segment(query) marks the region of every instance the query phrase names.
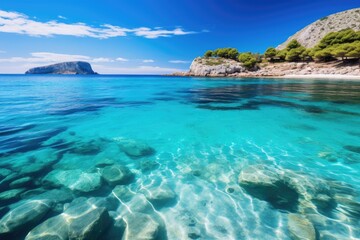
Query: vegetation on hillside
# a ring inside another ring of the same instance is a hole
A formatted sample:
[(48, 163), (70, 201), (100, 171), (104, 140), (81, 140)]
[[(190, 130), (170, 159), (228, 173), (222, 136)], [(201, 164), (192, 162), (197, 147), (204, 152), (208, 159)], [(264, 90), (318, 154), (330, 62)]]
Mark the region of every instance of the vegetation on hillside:
[(346, 29), (341, 31), (329, 33), (313, 48), (308, 49), (303, 46), (296, 40), (292, 40), (285, 49), (278, 50), (270, 46), (263, 55), (249, 52), (241, 53), (235, 48), (219, 48), (213, 51), (211, 50), (207, 51), (204, 55), (205, 58), (221, 58), (230, 59), (241, 62), (246, 68), (251, 69), (256, 68), (256, 64), (264, 61), (275, 62), (290, 62), (313, 61), (325, 62), (340, 59), (344, 61), (351, 59), (357, 61), (360, 59), (360, 31), (355, 31), (351, 29)]

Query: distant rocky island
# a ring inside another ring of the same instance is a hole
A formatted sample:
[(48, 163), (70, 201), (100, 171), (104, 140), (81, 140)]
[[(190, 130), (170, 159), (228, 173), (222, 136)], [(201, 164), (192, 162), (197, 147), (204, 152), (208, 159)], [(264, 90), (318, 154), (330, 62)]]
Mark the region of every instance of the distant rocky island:
[(307, 26), (292, 36), (286, 41), (275, 48), (270, 46), (263, 54), (247, 52), (240, 53), (236, 48), (221, 48), (207, 51), (204, 56), (195, 58), (192, 63), (188, 72), (182, 72), (171, 74), (177, 76), (223, 77), (269, 77), (292, 76), (329, 76), (360, 77), (360, 8), (356, 8), (327, 16)]
[(76, 61), (72, 62), (66, 62), (54, 64), (51, 65), (38, 67), (29, 69), (25, 74), (70, 74), (89, 75), (93, 75), (98, 73), (94, 72), (91, 66), (88, 62)]

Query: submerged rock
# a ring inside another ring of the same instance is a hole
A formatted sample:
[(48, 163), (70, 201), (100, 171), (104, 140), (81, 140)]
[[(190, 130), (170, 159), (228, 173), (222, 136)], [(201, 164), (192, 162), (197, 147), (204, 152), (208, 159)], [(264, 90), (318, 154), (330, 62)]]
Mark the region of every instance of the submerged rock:
[(74, 197), (73, 193), (69, 190), (65, 189), (54, 189), (45, 191), (44, 189), (34, 189), (36, 190), (31, 190), (26, 192), (21, 195), (22, 198), (28, 198), (36, 200), (50, 200), (55, 202), (56, 203), (66, 203), (71, 201), (75, 198)]
[(0, 221), (0, 234), (10, 233), (21, 230), (29, 228), (39, 223), (42, 219), (50, 210), (53, 206), (54, 202), (47, 200), (33, 200), (25, 203), (17, 207), (6, 214)]
[(135, 195), (135, 193), (131, 192), (128, 187), (122, 185), (118, 185), (113, 189), (112, 194), (116, 199), (119, 199), (124, 202), (129, 202)]
[(112, 159), (107, 158), (103, 158), (97, 161), (96, 162), (95, 167), (104, 168), (102, 167), (110, 166), (115, 164), (115, 161)]
[(302, 216), (298, 214), (289, 214), (288, 219), (288, 229), (290, 233), (291, 238), (294, 240), (315, 240), (316, 238), (316, 234), (315, 229), (313, 225), (309, 220)]
[(10, 187), (13, 188), (25, 187), (31, 185), (33, 181), (34, 180), (30, 177), (23, 177), (25, 178), (21, 178), (14, 181), (9, 184)]
[(80, 170), (69, 170), (65, 171), (61, 170), (54, 170), (44, 177), (43, 182), (44, 186), (56, 187), (63, 186), (73, 191), (78, 192), (91, 192), (96, 190), (101, 187), (101, 178), (100, 174), (96, 173), (90, 173), (84, 172)]
[(117, 214), (118, 213), (111, 211), (113, 212), (109, 212), (109, 214), (112, 218), (114, 223), (107, 232), (105, 236), (103, 238), (106, 240), (124, 239), (123, 238), (124, 232), (126, 228), (126, 224), (122, 217)]
[(157, 208), (161, 208), (168, 205), (172, 204), (176, 202), (177, 195), (175, 193), (169, 186), (163, 185), (161, 186), (156, 188), (150, 189), (148, 189), (146, 196), (147, 199)]
[(4, 168), (0, 168), (0, 181), (4, 179), (6, 177), (12, 173), (12, 171), (8, 169)]
[(10, 203), (19, 199), (20, 198), (20, 194), (27, 190), (25, 188), (21, 188), (19, 189), (14, 189), (3, 192), (0, 193), (0, 206), (6, 204)]
[(276, 208), (295, 212), (298, 208), (300, 194), (296, 190), (292, 185), (285, 181), (283, 179), (280, 174), (275, 171), (274, 170), (261, 165), (254, 165), (256, 166), (251, 166), (243, 170), (240, 174), (238, 180), (240, 186), (244, 188), (247, 192), (258, 199), (266, 201)]
[(96, 139), (98, 140), (92, 140), (84, 142), (82, 141), (76, 142), (69, 150), (70, 153), (82, 155), (95, 155), (99, 153), (101, 151), (103, 142), (101, 139)]
[(102, 176), (108, 184), (112, 186), (122, 184), (127, 184), (133, 180), (134, 176), (134, 175), (127, 167), (119, 165), (111, 165), (113, 166), (108, 166), (104, 167), (101, 171)]
[(143, 142), (137, 140), (124, 138), (115, 138), (114, 140), (118, 143), (120, 148), (124, 153), (130, 157), (134, 158), (138, 158), (147, 156), (155, 154), (155, 150), (147, 144)]
[(140, 163), (140, 167), (141, 171), (145, 173), (156, 169), (161, 165), (158, 162), (149, 160), (145, 160)]
[(106, 208), (100, 207), (83, 202), (70, 207), (63, 213), (47, 220), (30, 231), (26, 237), (27, 240), (50, 239), (83, 239), (81, 240), (90, 239), (98, 239), (109, 227), (112, 221)]
[(153, 218), (149, 215), (141, 213), (133, 212), (135, 213), (129, 214), (125, 217), (124, 218), (127, 224), (127, 225), (123, 238), (123, 240), (131, 240), (135, 239), (148, 240), (152, 240), (159, 239), (161, 234), (162, 229), (163, 230), (161, 225)]

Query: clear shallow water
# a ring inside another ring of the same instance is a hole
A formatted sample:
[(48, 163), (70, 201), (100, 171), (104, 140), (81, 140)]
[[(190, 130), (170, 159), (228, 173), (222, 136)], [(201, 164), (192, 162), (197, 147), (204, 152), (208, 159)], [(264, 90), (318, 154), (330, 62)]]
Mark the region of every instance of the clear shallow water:
[[(78, 197), (115, 199), (115, 207), (107, 209), (115, 219), (124, 219), (128, 226), (124, 236), (137, 227), (130, 218), (140, 211), (158, 224), (159, 239), (290, 239), (289, 214), (297, 214), (313, 225), (318, 239), (360, 239), (360, 83), (350, 81), (251, 79), (239, 80), (156, 77), (114, 76), (79, 77), (75, 76), (17, 76), (1, 75), (0, 80), (0, 168), (8, 170), (1, 178), (0, 188), (3, 193), (11, 189), (20, 189), (17, 196), (1, 200), (0, 216), (4, 216), (1, 225), (6, 215), (20, 205), (54, 189), (71, 190), (71, 198), (58, 202), (56, 194), (46, 197), (58, 203), (28, 229), (21, 227), (14, 233), (5, 236), (23, 239), (30, 230), (48, 219), (66, 211), (67, 203)], [(85, 178), (79, 172), (102, 175), (105, 164), (95, 165), (107, 158), (113, 164), (127, 167), (135, 174), (133, 179), (121, 184), (111, 184), (102, 176), (93, 189), (89, 190), (88, 182), (78, 188), (64, 182), (75, 175), (78, 179)], [(263, 184), (266, 180), (262, 174), (279, 173), (275, 188), (285, 193), (285, 197)], [(153, 150), (135, 157), (121, 147), (122, 141), (129, 143), (132, 150), (147, 146)], [(238, 182), (240, 173), (248, 171), (249, 166), (256, 166), (251, 170), (258, 181)], [(55, 171), (62, 171), (66, 176), (56, 184), (48, 177)], [(113, 190), (116, 185), (124, 186), (131, 193), (129, 199)], [(28, 183), (15, 185), (10, 182), (30, 176)], [(101, 233), (101, 239), (106, 239), (108, 228)], [(156, 196), (160, 192), (166, 192), (155, 200), (150, 196)], [(38, 166), (37, 170), (28, 170), (29, 166)], [(295, 191), (296, 199), (288, 198)], [(65, 171), (76, 174), (66, 175)]]

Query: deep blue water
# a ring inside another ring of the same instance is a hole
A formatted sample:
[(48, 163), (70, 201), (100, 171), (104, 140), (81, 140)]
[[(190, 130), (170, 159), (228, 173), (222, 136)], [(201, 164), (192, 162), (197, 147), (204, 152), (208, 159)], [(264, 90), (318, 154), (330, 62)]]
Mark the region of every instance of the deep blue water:
[[(80, 197), (87, 199), (113, 197), (115, 185), (121, 185), (132, 193), (130, 199), (122, 200), (122, 196), (116, 195), (116, 207), (110, 210), (112, 218), (125, 219), (127, 231), (134, 226), (128, 216), (140, 211), (159, 223), (159, 229), (164, 233), (156, 239), (290, 239), (291, 234), (288, 227), (289, 214), (296, 214), (312, 224), (319, 239), (360, 239), (360, 82), (339, 80), (232, 79), (212, 79), (147, 76), (48, 76), (0, 75), (0, 191), (5, 192), (11, 189), (20, 189), (21, 194), (5, 200), (0, 198), (0, 216), (5, 216), (14, 209), (41, 194), (57, 189), (71, 192), (72, 197), (59, 203), (44, 216), (33, 223), (30, 229), (21, 228), (7, 236), (22, 239), (34, 228), (48, 219), (64, 212), (68, 203)], [(84, 178), (80, 174), (67, 175), (58, 185), (46, 181), (53, 172), (75, 171), (99, 175), (100, 181), (95, 190), (83, 191), (61, 182), (73, 177)], [(112, 164), (125, 166), (134, 173), (134, 178), (126, 183), (110, 184), (101, 174), (105, 165), (95, 164), (108, 159)], [(255, 166), (251, 175), (259, 181), (259, 185), (246, 186), (239, 184), (239, 175), (250, 166)], [(264, 184), (267, 173), (282, 175), (273, 187)], [(152, 150), (135, 156), (123, 149), (128, 147), (135, 151), (145, 145)], [(28, 183), (15, 186), (11, 182), (29, 176)], [(160, 196), (157, 203), (149, 199), (160, 191), (168, 193)], [(100, 239), (104, 239), (112, 223), (102, 231)], [(38, 171), (28, 171), (29, 166), (39, 166)], [(57, 202), (57, 194), (46, 197)], [(146, 210), (138, 205), (152, 206)], [(122, 141), (131, 143), (120, 147)], [(165, 198), (170, 190), (173, 196)]]

